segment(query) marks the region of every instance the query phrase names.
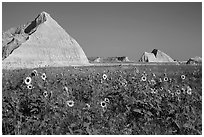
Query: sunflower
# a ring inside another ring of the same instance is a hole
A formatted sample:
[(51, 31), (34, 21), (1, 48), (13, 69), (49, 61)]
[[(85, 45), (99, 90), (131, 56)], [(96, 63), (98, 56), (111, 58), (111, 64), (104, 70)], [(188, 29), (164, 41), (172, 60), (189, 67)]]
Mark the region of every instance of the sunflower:
[(104, 101), (108, 103), (111, 101), (107, 98), (105, 98)]
[(146, 81), (147, 79), (145, 75), (144, 74), (141, 78), (141, 81)]
[(32, 89), (34, 87), (30, 84), (28, 84), (27, 87), (28, 89)]
[(168, 77), (164, 77), (164, 81), (168, 81)]
[(187, 86), (187, 94), (191, 95), (193, 93), (191, 91), (193, 90), (189, 87), (191, 86)]
[(31, 74), (32, 77), (39, 75), (38, 74), (37, 70), (33, 70)]
[(185, 75), (181, 75), (181, 79), (184, 80), (185, 79)]
[(69, 107), (73, 107), (74, 105), (74, 101), (72, 100), (70, 100), (66, 102)]
[(106, 107), (106, 102), (105, 101), (101, 101), (101, 103), (100, 103), (102, 108)]
[(44, 72), (41, 76), (42, 79), (45, 80), (46, 80), (46, 74)]
[(44, 91), (43, 94), (44, 97), (47, 97), (48, 96), (48, 92), (46, 91)]
[(31, 79), (32, 81), (31, 77), (26, 77), (25, 81), (24, 79), (25, 84), (30, 85), (31, 83)]
[(102, 74), (104, 75), (102, 76), (105, 81), (107, 79), (107, 75), (106, 74)]

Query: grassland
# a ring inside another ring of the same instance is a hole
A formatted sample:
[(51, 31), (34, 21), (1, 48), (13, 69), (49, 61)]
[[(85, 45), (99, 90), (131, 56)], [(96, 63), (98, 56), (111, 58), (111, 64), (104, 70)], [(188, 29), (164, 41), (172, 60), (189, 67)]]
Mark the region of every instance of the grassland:
[(2, 79), (2, 130), (3, 134), (36, 134), (41, 135), (46, 134), (53, 134), (57, 135), (64, 134), (95, 134), (99, 135), (103, 134), (140, 134), (138, 135), (154, 134), (167, 135), (202, 134), (202, 65), (123, 65), (113, 65), (111, 66), (71, 67), (57, 68), (43, 68), (31, 69), (9, 70), (3, 70)]

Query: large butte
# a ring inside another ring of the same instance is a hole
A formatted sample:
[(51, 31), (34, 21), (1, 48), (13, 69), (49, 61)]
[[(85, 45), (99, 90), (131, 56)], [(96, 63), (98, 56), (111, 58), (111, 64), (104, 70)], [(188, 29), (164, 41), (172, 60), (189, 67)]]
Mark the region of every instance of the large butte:
[(43, 12), (37, 16), (33, 21), (25, 25), (15, 28), (9, 30), (3, 34), (2, 52), (3, 52), (2, 56), (3, 60), (3, 69), (29, 68), (44, 67), (58, 67), (80, 65), (89, 65), (89, 62), (84, 52), (80, 46), (76, 41), (76, 40), (71, 37), (48, 13)]

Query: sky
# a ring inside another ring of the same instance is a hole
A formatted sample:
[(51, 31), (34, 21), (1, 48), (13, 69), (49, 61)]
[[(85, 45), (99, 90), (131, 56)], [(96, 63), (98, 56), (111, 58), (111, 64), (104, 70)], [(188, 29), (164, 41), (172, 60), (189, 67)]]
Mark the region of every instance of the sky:
[(152, 3), (148, 2), (143, 3), (139, 2), (128, 3), (126, 2), (103, 3), (97, 2), (93, 3), (89, 2), (84, 3), (80, 2), (76, 3), (64, 2), (48, 2), (39, 2), (33, 3), (29, 2), (9, 3), (2, 2), (2, 30), (5, 31), (12, 27), (16, 27), (26, 23), (35, 19), (35, 17), (43, 11), (47, 12), (62, 27), (66, 30), (66, 32), (76, 40), (82, 48), (88, 57), (98, 56), (102, 57), (123, 56), (127, 56), (131, 60), (138, 61), (144, 52), (150, 52), (154, 49), (158, 49), (164, 52), (174, 59), (183, 61), (196, 56), (202, 57), (202, 2), (169, 2), (171, 3), (166, 2), (162, 3), (156, 2)]

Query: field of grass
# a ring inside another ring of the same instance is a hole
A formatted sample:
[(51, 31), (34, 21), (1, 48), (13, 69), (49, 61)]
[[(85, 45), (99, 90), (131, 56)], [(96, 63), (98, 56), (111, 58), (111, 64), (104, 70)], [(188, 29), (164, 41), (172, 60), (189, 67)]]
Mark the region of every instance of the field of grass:
[(64, 134), (93, 134), (97, 135), (106, 134), (124, 134), (128, 135), (134, 134), (145, 135), (156, 134), (165, 135), (198, 134), (202, 134), (202, 66), (184, 65), (130, 65), (120, 66), (117, 65), (113, 66), (70, 67), (58, 68), (40, 68), (34, 69), (8, 70), (3, 70), (2, 79), (2, 134), (29, 134), (33, 135), (38, 134), (53, 134), (57, 135)]

